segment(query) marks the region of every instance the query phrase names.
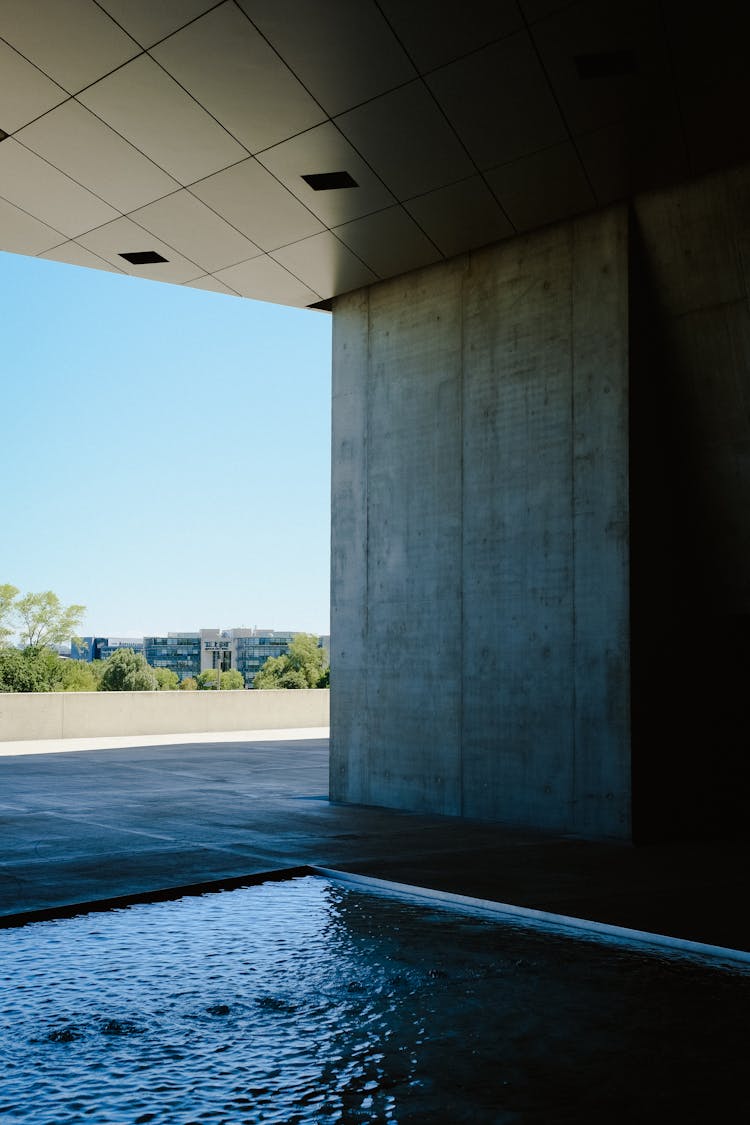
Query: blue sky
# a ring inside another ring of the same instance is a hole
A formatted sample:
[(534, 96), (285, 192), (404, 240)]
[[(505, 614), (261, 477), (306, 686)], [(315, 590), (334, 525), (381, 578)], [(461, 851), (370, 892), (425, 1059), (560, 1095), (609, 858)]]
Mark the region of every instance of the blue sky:
[(331, 316), (8, 254), (0, 252), (0, 296), (3, 313), (0, 467), (2, 486), (0, 579), (27, 591), (53, 589), (63, 600), (88, 606), (81, 632), (128, 635), (206, 627), (255, 626), (329, 632), (330, 426)]

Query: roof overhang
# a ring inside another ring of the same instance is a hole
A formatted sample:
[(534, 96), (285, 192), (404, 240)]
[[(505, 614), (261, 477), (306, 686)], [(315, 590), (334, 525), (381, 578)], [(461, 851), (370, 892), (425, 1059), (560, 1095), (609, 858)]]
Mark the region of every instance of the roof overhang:
[(325, 305), (333, 296), (748, 156), (750, 138), (740, 109), (749, 103), (745, 4), (580, 0), (465, 0), (459, 5), (420, 0), (130, 0), (0, 0), (0, 138), (0, 249), (300, 307)]

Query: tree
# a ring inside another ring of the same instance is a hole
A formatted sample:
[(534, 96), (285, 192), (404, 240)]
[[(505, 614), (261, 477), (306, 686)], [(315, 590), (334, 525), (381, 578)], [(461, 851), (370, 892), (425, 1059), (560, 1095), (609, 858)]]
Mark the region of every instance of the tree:
[(20, 592), (17, 588), (10, 584), (0, 584), (0, 644), (4, 643), (7, 638), (12, 635), (14, 630), (8, 624), (13, 617), (16, 598)]
[(23, 652), (14, 648), (2, 648), (0, 652), (0, 692), (40, 692), (49, 690), (45, 669), (40, 661), (38, 652), (34, 650)]
[(253, 679), (253, 688), (267, 690), (305, 688), (312, 688), (328, 686), (328, 666), (325, 652), (319, 645), (314, 634), (299, 633), (293, 637), (286, 654), (268, 659)]
[(188, 691), (197, 690), (198, 686), (195, 677), (185, 677), (178, 685), (178, 690)]
[(104, 669), (99, 687), (100, 691), (158, 691), (157, 680), (152, 669), (148, 664), (142, 654), (135, 653), (132, 649), (122, 648), (115, 651), (104, 663)]
[(152, 670), (157, 682), (158, 690), (162, 691), (167, 690), (176, 690), (179, 683), (179, 677), (177, 673), (169, 669), (161, 667), (155, 667)]
[[(241, 673), (235, 669), (231, 669), (221, 673), (220, 686), (220, 690), (240, 690), (244, 688), (244, 680)], [(216, 686), (217, 673), (216, 669), (208, 669), (198, 675), (197, 680), (197, 686), (199, 690), (215, 690)]]
[(22, 622), (20, 637), (23, 644), (30, 647), (35, 647), (69, 641), (75, 634), (85, 612), (85, 606), (74, 604), (65, 607), (53, 591), (45, 591), (38, 593), (29, 593), (13, 602), (12, 612)]
[(98, 690), (99, 679), (92, 664), (81, 660), (60, 660), (60, 685), (57, 690), (69, 692), (94, 692)]

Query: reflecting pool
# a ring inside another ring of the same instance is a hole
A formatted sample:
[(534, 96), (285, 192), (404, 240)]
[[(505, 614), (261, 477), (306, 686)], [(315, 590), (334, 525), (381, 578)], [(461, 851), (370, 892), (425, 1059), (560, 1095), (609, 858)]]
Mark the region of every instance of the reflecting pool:
[(745, 1056), (750, 1024), (750, 976), (746, 973), (528, 930), (518, 926), (311, 876), (0, 931), (1, 1021), (0, 1122), (39, 1125), (245, 1123), (420, 1122), (482, 1125), (584, 1123), (748, 1120)]

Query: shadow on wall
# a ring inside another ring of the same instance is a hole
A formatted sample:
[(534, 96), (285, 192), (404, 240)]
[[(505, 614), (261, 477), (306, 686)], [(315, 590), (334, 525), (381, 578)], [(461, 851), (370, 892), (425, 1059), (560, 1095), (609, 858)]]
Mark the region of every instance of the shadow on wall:
[[(715, 269), (733, 271), (735, 262), (727, 258), (738, 249), (726, 228), (740, 236), (741, 223), (723, 176), (680, 189), (687, 200), (667, 197), (667, 207), (659, 209), (650, 196), (637, 203), (631, 215), (630, 339), (631, 343), (631, 562), (633, 823), (635, 840), (747, 835), (749, 725), (750, 615), (747, 555), (739, 547), (750, 545), (750, 459), (750, 386), (746, 308), (742, 300), (715, 302), (707, 268), (702, 283), (682, 282), (676, 271), (691, 269), (690, 254), (705, 248)], [(708, 210), (712, 222), (696, 229), (696, 214)], [(745, 355), (736, 347), (744, 339)]]

